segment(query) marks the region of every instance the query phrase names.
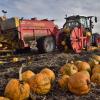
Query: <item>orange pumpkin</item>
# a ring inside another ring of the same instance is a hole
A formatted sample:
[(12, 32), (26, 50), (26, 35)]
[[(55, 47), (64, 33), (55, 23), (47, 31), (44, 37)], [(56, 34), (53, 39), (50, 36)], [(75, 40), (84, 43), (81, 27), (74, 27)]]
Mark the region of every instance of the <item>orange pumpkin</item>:
[(61, 67), (60, 71), (62, 75), (72, 75), (77, 72), (78, 72), (78, 70), (76, 66), (74, 64), (68, 63), (69, 64), (65, 64), (65, 65)]
[(63, 41), (62, 40), (61, 45), (65, 46), (67, 44), (65, 43), (67, 42)]
[(94, 73), (91, 77), (91, 81), (97, 84), (98, 85), (100, 85), (100, 73)]
[(87, 74), (86, 74), (82, 72), (78, 72), (76, 73), (71, 76), (70, 77), (68, 83), (68, 87), (71, 92), (77, 95), (81, 95), (86, 94), (89, 92), (90, 88), (90, 79)]
[(70, 33), (70, 28), (68, 27), (66, 28), (64, 28), (63, 31), (65, 33)]
[(92, 74), (96, 73), (100, 73), (100, 64), (97, 65), (96, 64), (92, 70)]
[(69, 76), (67, 75), (63, 75), (58, 81), (58, 83), (62, 90), (63, 89), (68, 89), (68, 82)]
[(26, 82), (33, 76), (36, 74), (32, 72), (33, 71), (28, 70), (22, 73), (22, 80)]
[(45, 68), (40, 72), (47, 75), (51, 82), (53, 82), (55, 79), (55, 73), (51, 70), (47, 68)]
[(96, 60), (100, 63), (100, 56), (98, 55), (93, 55), (92, 58)]
[(50, 79), (47, 77), (48, 76), (42, 73), (38, 73), (40, 74), (37, 74), (30, 79), (29, 80), (28, 82), (30, 86), (32, 93), (43, 94), (47, 94), (50, 90), (51, 88)]
[(86, 32), (86, 36), (90, 37), (92, 33), (88, 31)]
[(22, 68), (21, 66), (19, 73), (19, 80), (17, 79), (11, 79), (8, 83), (5, 89), (4, 95), (12, 100), (23, 100), (28, 98), (30, 93), (30, 85), (29, 87), (28, 83), (23, 82), (22, 80), (21, 71), (22, 73)]
[(86, 49), (89, 51), (94, 51), (98, 49), (98, 47), (90, 46), (90, 47)]
[(4, 97), (0, 96), (0, 100), (11, 100), (8, 98)]
[(77, 63), (78, 71), (80, 71), (87, 70), (85, 71), (91, 72), (91, 68), (89, 64), (86, 62), (80, 61), (82, 62), (79, 62)]
[(14, 57), (12, 60), (12, 62), (18, 62), (19, 60), (19, 58), (18, 57)]
[(5, 89), (5, 91), (4, 95), (9, 98), (13, 100), (23, 100), (28, 98), (29, 97), (30, 89), (29, 85), (27, 83), (21, 82), (20, 81), (16, 79), (13, 79), (9, 81)]
[(97, 60), (90, 58), (89, 62), (88, 62), (91, 68), (92, 68), (96, 65), (100, 63), (97, 61)]
[(79, 71), (84, 74), (88, 77), (90, 78), (90, 73), (88, 71), (84, 70), (83, 71)]
[(83, 61), (77, 60), (79, 61), (75, 61), (74, 63), (76, 66), (81, 62)]

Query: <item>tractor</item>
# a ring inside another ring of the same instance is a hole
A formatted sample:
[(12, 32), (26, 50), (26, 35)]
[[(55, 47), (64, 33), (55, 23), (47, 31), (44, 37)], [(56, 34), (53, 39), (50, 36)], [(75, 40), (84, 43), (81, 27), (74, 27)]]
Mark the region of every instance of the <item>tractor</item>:
[(83, 49), (87, 49), (86, 50), (91, 46), (91, 40), (92, 36), (93, 32), (92, 34), (93, 24), (93, 18), (94, 20), (97, 24), (97, 17), (91, 16), (85, 17), (87, 16), (83, 16), (75, 15), (77, 16), (73, 16), (67, 17), (66, 15), (66, 21), (58, 35), (57, 38), (58, 49), (62, 50), (61, 51), (63, 50), (70, 49), (74, 51), (75, 53), (79, 53), (82, 52)]

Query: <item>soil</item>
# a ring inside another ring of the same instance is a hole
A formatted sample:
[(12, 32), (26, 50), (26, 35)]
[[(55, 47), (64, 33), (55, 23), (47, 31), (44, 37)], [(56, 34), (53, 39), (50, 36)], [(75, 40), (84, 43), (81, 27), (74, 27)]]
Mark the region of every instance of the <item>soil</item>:
[[(94, 85), (92, 85), (90, 92), (88, 94), (80, 96), (77, 96), (66, 90), (61, 90), (58, 85), (57, 83), (57, 79), (58, 79), (60, 75), (59, 70), (65, 63), (75, 60), (79, 60), (88, 61), (92, 54), (96, 54), (100, 55), (100, 50), (92, 52), (82, 52), (81, 54), (67, 53), (62, 53), (58, 51), (50, 53), (39, 54), (39, 53), (35, 51), (32, 53), (26, 53), (14, 55), (8, 55), (10, 54), (3, 56), (2, 54), (0, 57), (0, 61), (4, 61), (4, 63), (0, 63), (0, 95), (3, 96), (4, 94), (4, 90), (6, 85), (10, 79), (14, 78), (18, 78), (18, 72), (22, 64), (24, 63), (27, 66), (22, 71), (31, 70), (36, 73), (39, 73), (43, 68), (48, 67), (55, 72), (56, 76), (56, 80), (55, 81), (52, 85), (52, 89), (51, 90), (48, 94), (44, 95), (41, 95), (33, 94), (34, 100), (100, 100), (100, 86)], [(20, 59), (20, 61), (16, 62), (12, 62), (13, 57), (19, 57)], [(29, 100), (31, 100), (30, 98)]]

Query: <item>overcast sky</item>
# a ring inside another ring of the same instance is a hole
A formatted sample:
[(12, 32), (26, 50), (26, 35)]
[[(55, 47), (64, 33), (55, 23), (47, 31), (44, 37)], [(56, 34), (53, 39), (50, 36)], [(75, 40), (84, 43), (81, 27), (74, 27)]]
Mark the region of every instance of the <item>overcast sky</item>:
[[(9, 17), (16, 16), (20, 17), (29, 18), (36, 17), (40, 19), (42, 18), (55, 19), (55, 23), (60, 27), (64, 24), (65, 21), (64, 18), (67, 13), (68, 16), (73, 15), (78, 15), (76, 14), (84, 15), (88, 16), (89, 15), (97, 16), (98, 18), (98, 22), (99, 23), (95, 24), (95, 30), (96, 32), (100, 32), (100, 27), (99, 29), (100, 25), (100, 0), (0, 0), (0, 8), (1, 10), (3, 9), (8, 11), (7, 16)], [(3, 15), (1, 11), (0, 10), (0, 14), (1, 16)]]

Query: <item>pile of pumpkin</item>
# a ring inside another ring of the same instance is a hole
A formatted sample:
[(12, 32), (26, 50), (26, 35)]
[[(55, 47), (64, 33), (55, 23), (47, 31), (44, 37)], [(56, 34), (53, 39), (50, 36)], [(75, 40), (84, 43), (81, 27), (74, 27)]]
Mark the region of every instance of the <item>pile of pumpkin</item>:
[[(58, 84), (60, 89), (65, 90), (67, 90), (77, 95), (81, 95), (86, 94), (90, 91), (92, 82), (98, 84), (96, 85), (100, 85), (100, 56), (96, 55), (93, 55), (89, 62), (81, 61), (73, 61), (69, 63), (68, 63), (61, 67), (59, 72), (61, 73), (59, 79), (57, 79)], [(35, 73), (29, 70), (26, 71), (22, 73), (22, 68), (21, 66), (19, 73), (19, 79), (11, 79), (8, 83), (5, 89), (4, 95), (6, 96), (4, 97), (0, 97), (0, 100), (27, 100), (30, 96), (32, 99), (32, 94), (37, 94), (41, 95), (49, 93), (52, 87), (52, 85), (55, 80), (55, 73), (51, 70), (47, 68), (42, 69), (40, 72), (40, 73), (35, 74)]]
[(53, 82), (55, 79), (55, 75), (53, 71), (48, 68), (45, 68), (41, 70), (41, 72), (36, 74), (30, 70), (28, 70), (22, 73), (22, 70), (24, 66), (22, 66), (19, 71), (19, 79), (12, 79), (10, 80), (5, 88), (4, 96), (6, 97), (0, 97), (0, 100), (28, 100), (29, 96), (32, 100), (34, 100), (34, 99), (33, 95), (35, 94), (44, 95), (42, 94), (47, 94), (50, 90), (52, 86)]
[(95, 84), (100, 85), (100, 56), (96, 55), (93, 55), (88, 62), (82, 61), (77, 61), (65, 64), (65, 65), (61, 67), (60, 72), (61, 72), (61, 76), (59, 80), (58, 79), (59, 86), (62, 88), (60, 89), (64, 89), (68, 90), (73, 93), (77, 95), (81, 95), (86, 94), (90, 91), (92, 83)]

